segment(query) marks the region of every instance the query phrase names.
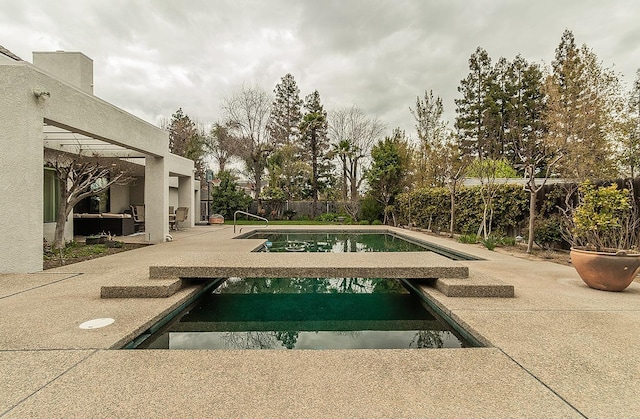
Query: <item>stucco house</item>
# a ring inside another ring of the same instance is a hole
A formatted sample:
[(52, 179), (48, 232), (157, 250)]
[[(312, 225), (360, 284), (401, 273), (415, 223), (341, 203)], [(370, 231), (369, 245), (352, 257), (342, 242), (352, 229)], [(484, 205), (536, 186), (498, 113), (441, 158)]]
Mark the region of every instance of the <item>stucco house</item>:
[[(145, 238), (150, 244), (166, 241), (169, 230), (169, 207), (189, 207), (189, 213), (185, 225), (193, 226), (200, 215), (200, 182), (194, 179), (194, 166), (192, 161), (169, 153), (168, 133), (93, 95), (93, 61), (80, 52), (33, 52), (33, 63), (26, 62), (0, 45), (0, 215), (3, 219), (0, 234), (0, 273), (29, 273), (43, 270), (43, 239), (52, 239), (55, 223), (53, 199), (55, 198), (54, 183), (44, 166), (45, 148), (69, 153), (86, 153), (112, 159), (131, 168), (136, 177), (134, 184), (112, 187), (100, 210), (109, 213), (124, 213), (130, 205), (145, 204)], [(65, 239), (73, 238), (73, 220), (68, 219)]]

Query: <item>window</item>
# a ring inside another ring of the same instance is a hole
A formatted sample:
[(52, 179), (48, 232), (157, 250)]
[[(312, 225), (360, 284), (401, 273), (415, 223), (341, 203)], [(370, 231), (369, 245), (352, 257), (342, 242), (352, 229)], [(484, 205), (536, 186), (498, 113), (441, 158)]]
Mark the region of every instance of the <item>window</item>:
[[(74, 208), (74, 213), (98, 213), (109, 212), (110, 204), (110, 189), (106, 189), (98, 194), (82, 199)], [(99, 178), (90, 187), (92, 191), (94, 191), (104, 187), (108, 180), (107, 178)]]
[(44, 170), (44, 185), (43, 198), (44, 223), (55, 222), (57, 217), (60, 198), (60, 192), (59, 187), (60, 183), (56, 176), (56, 171), (53, 169), (45, 167)]

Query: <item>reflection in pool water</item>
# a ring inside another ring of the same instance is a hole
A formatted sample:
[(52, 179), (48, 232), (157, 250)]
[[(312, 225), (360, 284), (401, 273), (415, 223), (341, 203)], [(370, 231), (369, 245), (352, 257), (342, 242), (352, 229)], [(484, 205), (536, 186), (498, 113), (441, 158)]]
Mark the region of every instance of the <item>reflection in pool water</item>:
[(251, 239), (266, 239), (267, 243), (259, 251), (274, 252), (326, 252), (337, 253), (360, 252), (420, 252), (430, 250), (425, 247), (411, 242), (391, 234), (381, 233), (312, 233), (308, 232), (300, 233), (270, 233), (260, 232), (252, 234)]
[(212, 293), (207, 294), (144, 344), (145, 348), (191, 349), (358, 349), (435, 348), (471, 346), (453, 331), (446, 322), (427, 309), (395, 279), (332, 278), (229, 278)]

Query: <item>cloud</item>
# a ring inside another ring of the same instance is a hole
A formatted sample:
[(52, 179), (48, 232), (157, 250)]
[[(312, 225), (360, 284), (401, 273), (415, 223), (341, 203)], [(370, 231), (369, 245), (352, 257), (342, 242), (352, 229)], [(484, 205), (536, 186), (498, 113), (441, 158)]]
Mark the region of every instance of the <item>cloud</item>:
[(94, 60), (94, 78), (96, 95), (152, 123), (171, 115), (179, 107), (200, 122), (214, 122), (220, 117), (219, 102), (245, 83), (257, 83), (270, 93), (285, 73), (293, 74), (304, 96), (318, 89), (326, 109), (355, 105), (384, 121), (389, 129), (399, 126), (412, 135), (414, 122), (409, 110), (426, 89), (443, 98), (446, 116), (452, 123), (455, 116), (454, 101), (459, 83), (468, 73), (468, 59), (478, 45), (484, 47), (495, 62), (502, 56), (512, 60), (518, 53), (530, 61), (550, 63), (564, 28), (572, 30), (579, 44), (587, 43), (605, 64), (624, 74), (626, 84), (630, 86), (638, 66), (640, 30), (634, 20), (640, 10), (640, 5), (631, 0), (594, 1), (515, 0), (511, 1), (417, 0), (389, 1), (380, 0), (318, 1), (283, 0), (275, 1), (244, 0), (175, 2), (167, 0), (112, 1), (34, 0), (27, 2), (0, 0), (0, 44), (29, 61), (33, 50), (56, 50), (81, 51)]

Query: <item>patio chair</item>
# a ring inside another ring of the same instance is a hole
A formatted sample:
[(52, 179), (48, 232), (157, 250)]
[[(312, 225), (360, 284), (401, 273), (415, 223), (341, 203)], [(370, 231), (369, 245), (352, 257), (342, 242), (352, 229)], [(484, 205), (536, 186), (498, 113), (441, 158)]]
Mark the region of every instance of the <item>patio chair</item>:
[(144, 205), (130, 205), (132, 215), (134, 222), (134, 232), (144, 231), (145, 223), (145, 209)]
[(178, 223), (186, 221), (188, 214), (189, 207), (178, 207), (175, 212), (175, 218), (173, 222), (173, 228), (178, 231)]

